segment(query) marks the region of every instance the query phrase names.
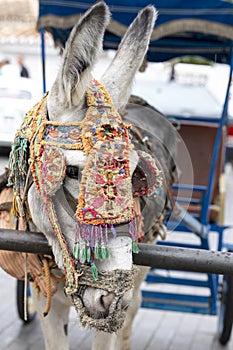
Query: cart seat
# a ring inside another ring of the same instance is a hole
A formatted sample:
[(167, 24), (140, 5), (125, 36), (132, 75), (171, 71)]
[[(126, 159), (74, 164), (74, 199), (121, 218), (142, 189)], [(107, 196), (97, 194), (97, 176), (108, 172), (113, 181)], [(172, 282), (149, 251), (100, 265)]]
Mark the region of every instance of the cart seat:
[[(187, 167), (187, 160), (183, 153), (184, 153), (181, 143), (178, 147), (178, 158), (179, 166), (181, 170), (181, 174), (178, 185), (179, 191), (174, 190), (174, 196), (178, 196), (177, 200), (184, 206), (185, 200), (191, 197), (191, 201), (187, 208), (188, 212), (194, 216), (200, 219), (203, 208), (204, 197), (209, 190), (211, 193), (208, 214), (208, 220), (213, 223), (218, 221), (218, 215), (220, 210), (218, 202), (219, 202), (219, 179), (223, 170), (225, 145), (226, 139), (226, 128), (223, 127), (221, 140), (218, 152), (217, 160), (213, 176), (213, 189), (209, 188), (212, 157), (219, 125), (218, 123), (207, 122), (185, 121), (181, 120), (179, 132), (189, 152), (191, 159), (193, 170), (193, 184), (190, 178), (190, 171)], [(183, 185), (193, 185), (193, 193), (189, 190), (182, 190)]]

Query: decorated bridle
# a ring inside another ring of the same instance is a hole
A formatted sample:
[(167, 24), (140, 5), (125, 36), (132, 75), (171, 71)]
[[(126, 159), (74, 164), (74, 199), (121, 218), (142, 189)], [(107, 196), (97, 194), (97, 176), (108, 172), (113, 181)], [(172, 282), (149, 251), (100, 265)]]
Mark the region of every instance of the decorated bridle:
[[(98, 274), (95, 264), (96, 259), (109, 259), (108, 237), (109, 231), (116, 235), (115, 226), (128, 223), (129, 231), (133, 241), (133, 251), (138, 251), (135, 242), (139, 239), (135, 222), (134, 201), (130, 171), (130, 153), (133, 148), (130, 126), (125, 124), (116, 110), (105, 87), (96, 80), (92, 80), (86, 92), (87, 108), (85, 118), (80, 122), (60, 122), (47, 120), (47, 93), (26, 115), (23, 123), (16, 135), (10, 158), (10, 169), (9, 184), (14, 186), (14, 210), (16, 214), (20, 211), (22, 195), (28, 174), (28, 169), (32, 174), (34, 183), (41, 201), (47, 213), (50, 224), (61, 249), (66, 278), (66, 294), (72, 295), (78, 292), (79, 284), (79, 279), (85, 270), (82, 264), (88, 264), (91, 268), (92, 277), (97, 280)], [(71, 254), (61, 229), (52, 198), (64, 181), (66, 174), (66, 163), (62, 149), (75, 150), (82, 150), (88, 158), (82, 173), (76, 211), (74, 215), (77, 222), (77, 229), (74, 250)], [(152, 158), (140, 150), (140, 163), (148, 169), (152, 180), (149, 188), (142, 188), (135, 195), (142, 195), (154, 193), (161, 184), (161, 176)]]

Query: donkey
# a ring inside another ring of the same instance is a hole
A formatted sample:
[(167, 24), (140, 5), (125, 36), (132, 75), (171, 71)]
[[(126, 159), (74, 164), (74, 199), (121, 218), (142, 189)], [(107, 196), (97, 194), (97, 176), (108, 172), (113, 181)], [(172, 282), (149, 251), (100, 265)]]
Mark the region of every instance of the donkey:
[[(161, 173), (152, 157), (153, 153), (152, 148), (156, 148), (166, 184), (170, 186), (173, 180), (174, 166), (172, 161), (175, 148), (175, 138), (170, 125), (162, 116), (159, 121), (150, 117), (154, 112), (150, 109), (138, 110), (134, 107), (125, 108), (129, 97), (133, 79), (145, 56), (157, 14), (154, 6), (148, 6), (141, 11), (128, 29), (121, 42), (115, 57), (103, 76), (100, 83), (93, 79), (91, 72), (102, 47), (103, 36), (110, 17), (109, 9), (104, 2), (98, 2), (87, 11), (72, 30), (63, 53), (62, 63), (56, 79), (49, 93), (27, 114), (17, 138), (21, 146), (30, 143), (29, 171), (34, 176), (27, 197), (31, 216), (30, 230), (44, 232), (52, 249), (56, 263), (66, 277), (66, 281), (58, 283), (58, 289), (52, 299), (52, 306), (47, 316), (42, 315), (47, 301), (42, 295), (37, 299), (35, 290), (32, 288), (33, 301), (41, 322), (46, 349), (68, 349), (67, 325), (70, 305), (74, 305), (80, 315), (81, 323), (85, 326), (95, 327), (92, 349), (130, 349), (130, 336), (133, 319), (140, 305), (140, 285), (146, 274), (148, 269), (142, 267), (135, 271), (132, 263), (132, 250), (137, 253), (137, 246), (135, 242), (140, 237), (141, 223), (141, 212), (144, 218), (145, 241), (152, 243), (159, 232), (158, 222), (164, 209), (166, 198), (165, 188), (161, 186), (161, 195), (154, 195), (161, 185)], [(129, 125), (123, 122), (118, 112), (123, 110), (128, 121), (135, 122), (137, 126), (150, 122), (151, 135), (155, 130), (159, 140), (152, 137), (150, 146), (140, 135), (141, 131), (134, 132)], [(20, 197), (15, 185), (16, 202), (20, 208)], [(20, 170), (25, 181), (27, 171)], [(136, 189), (133, 196), (134, 183), (139, 183)], [(162, 147), (166, 138), (169, 145)], [(143, 196), (139, 199), (135, 199), (139, 195)]]

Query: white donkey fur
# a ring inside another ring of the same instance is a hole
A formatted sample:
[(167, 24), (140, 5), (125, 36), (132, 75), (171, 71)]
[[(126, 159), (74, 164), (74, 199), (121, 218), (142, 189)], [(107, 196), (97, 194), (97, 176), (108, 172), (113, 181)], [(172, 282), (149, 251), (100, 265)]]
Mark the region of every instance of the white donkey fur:
[[(102, 2), (98, 2), (84, 15), (73, 29), (66, 45), (60, 70), (48, 96), (48, 113), (50, 120), (64, 121), (81, 121), (85, 114), (81, 111), (86, 107), (84, 96), (88, 84), (92, 78), (91, 71), (100, 51), (101, 51), (104, 32), (109, 21), (110, 14), (107, 6)], [(113, 61), (106, 71), (101, 82), (106, 86), (115, 105), (121, 107), (126, 104), (134, 76), (141, 64), (147, 50), (156, 15), (155, 7), (149, 6), (141, 11), (136, 19), (131, 25), (123, 38), (115, 57)], [(60, 283), (59, 289), (52, 299), (52, 307), (47, 317), (43, 318), (43, 313), (45, 301), (42, 295), (39, 301), (34, 298), (34, 303), (40, 316), (44, 334), (46, 350), (67, 350), (69, 346), (66, 331), (70, 302), (63, 292), (64, 285)], [(112, 349), (125, 350), (130, 348), (130, 335), (133, 318), (140, 304), (139, 288), (147, 269), (141, 269), (141, 275), (137, 279), (134, 291), (134, 298), (129, 308), (125, 326), (117, 335), (98, 332), (94, 333), (92, 350)], [(34, 228), (44, 233), (51, 244), (56, 261), (61, 269), (63, 268), (61, 253), (37, 193), (33, 184), (30, 189), (28, 198), (31, 213), (35, 227)], [(132, 263), (131, 238), (122, 236), (115, 239), (110, 239), (109, 245), (110, 251), (110, 259), (106, 262), (98, 262), (98, 269), (131, 269)], [(54, 203), (63, 233), (70, 247), (74, 246), (75, 220), (67, 213), (60, 201), (61, 194), (58, 190), (54, 198)], [(101, 311), (108, 308), (112, 297), (102, 290), (94, 290), (87, 288), (83, 299), (90, 312)], [(74, 165), (82, 168), (85, 162), (85, 156), (79, 151), (64, 151), (68, 165)], [(77, 180), (66, 178), (64, 185), (76, 199), (78, 197), (79, 185)], [(138, 162), (135, 152), (130, 156), (134, 165), (131, 169), (131, 173)], [(129, 302), (132, 294), (128, 292), (124, 299), (125, 307)]]

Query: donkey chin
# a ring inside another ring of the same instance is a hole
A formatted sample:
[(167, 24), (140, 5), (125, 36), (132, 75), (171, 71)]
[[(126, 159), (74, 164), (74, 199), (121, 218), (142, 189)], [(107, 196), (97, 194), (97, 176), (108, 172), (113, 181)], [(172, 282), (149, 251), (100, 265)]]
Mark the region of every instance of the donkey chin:
[(110, 250), (110, 255), (109, 259), (97, 262), (99, 274), (98, 280), (94, 283), (94, 287), (87, 283), (87, 275), (85, 271), (84, 280), (83, 280), (81, 275), (80, 281), (79, 292), (72, 294), (72, 301), (79, 314), (82, 325), (96, 328), (97, 330), (112, 333), (120, 329), (123, 325), (126, 311), (128, 308), (133, 295), (133, 283), (135, 270), (132, 266), (132, 242), (130, 237), (121, 236), (110, 240), (109, 244)]

